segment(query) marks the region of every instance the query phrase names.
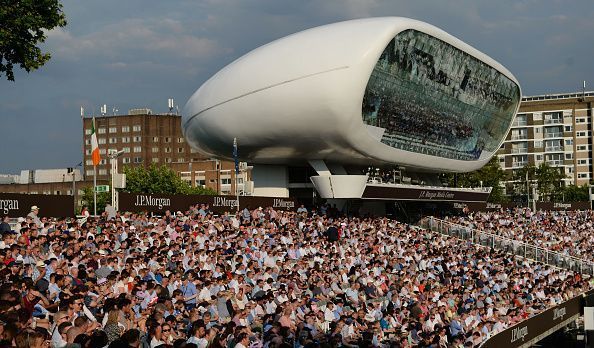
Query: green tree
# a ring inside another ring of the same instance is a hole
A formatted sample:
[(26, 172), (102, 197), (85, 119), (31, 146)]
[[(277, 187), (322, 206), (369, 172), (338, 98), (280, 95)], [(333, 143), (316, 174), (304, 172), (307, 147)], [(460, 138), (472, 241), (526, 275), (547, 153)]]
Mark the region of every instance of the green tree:
[[(515, 193), (523, 196), (526, 195), (528, 182), (532, 185), (536, 184), (536, 191), (538, 194), (538, 201), (554, 201), (561, 194), (563, 187), (563, 183), (562, 179), (566, 177), (560, 168), (551, 166), (545, 162), (544, 162), (537, 166), (533, 164), (529, 164), (515, 171), (513, 176), (514, 182), (515, 180), (514, 189)], [(532, 188), (530, 193), (533, 194)]]
[[(82, 201), (83, 205), (87, 206), (90, 213), (93, 214), (94, 207), (93, 187), (84, 187), (83, 190)], [(97, 214), (101, 214), (105, 209), (106, 204), (111, 202), (111, 192), (98, 192), (97, 195)]]
[(589, 197), (589, 184), (585, 184), (581, 186), (569, 185), (563, 188), (560, 193), (561, 195), (561, 199), (565, 202), (588, 201)]
[(64, 27), (66, 23), (65, 16), (62, 11), (62, 6), (59, 0), (0, 0), (0, 75), (4, 74), (8, 80), (14, 81), (13, 65), (18, 65), (27, 72), (37, 69), (45, 64), (51, 57), (50, 53), (42, 51), (38, 44), (45, 42), (47, 31), (57, 27)]
[(131, 193), (175, 194), (196, 194), (213, 195), (217, 194), (214, 190), (200, 187), (193, 187), (188, 183), (182, 180), (174, 170), (166, 166), (159, 166), (152, 164), (147, 168), (142, 166), (130, 167), (125, 167), (123, 171), (126, 175), (126, 187), (123, 191)]
[[(480, 169), (472, 172), (457, 174), (457, 187), (493, 187), (489, 198), (489, 202), (500, 203), (504, 202), (508, 199), (503, 193), (503, 188), (500, 184), (507, 179), (507, 174), (500, 166), (497, 156), (493, 156), (489, 162)], [(454, 186), (454, 174), (447, 174), (446, 177), (449, 186)]]
[(536, 169), (537, 188), (539, 195), (539, 201), (554, 201), (557, 196), (561, 193), (563, 186), (563, 182), (562, 180), (567, 176), (562, 172), (563, 168), (553, 167), (545, 162), (542, 162)]

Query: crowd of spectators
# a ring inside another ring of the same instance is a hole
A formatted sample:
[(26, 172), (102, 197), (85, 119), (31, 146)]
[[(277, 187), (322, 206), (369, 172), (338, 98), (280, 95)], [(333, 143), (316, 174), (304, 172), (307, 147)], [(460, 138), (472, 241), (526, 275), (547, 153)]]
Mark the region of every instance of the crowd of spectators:
[(594, 226), (594, 211), (538, 211), (534, 212), (527, 208), (515, 208), (515, 209), (492, 212), (478, 212), (458, 217), (449, 217), (449, 221), (510, 239), (525, 242), (543, 248), (590, 261), (594, 261), (594, 235), (591, 231)]
[(579, 274), (531, 262), (503, 253), (383, 218), (343, 218), (335, 211), (313, 213), (301, 206), (297, 212), (283, 212), (268, 208), (216, 216), (204, 205), (195, 205), (187, 211), (154, 216), (116, 213), (115, 218), (89, 218), (83, 223), (61, 219), (37, 218), (37, 213), (19, 221), (18, 225), (2, 235), (0, 257), (0, 346), (33, 347), (209, 347), (473, 347), (510, 326), (589, 289), (593, 285)]

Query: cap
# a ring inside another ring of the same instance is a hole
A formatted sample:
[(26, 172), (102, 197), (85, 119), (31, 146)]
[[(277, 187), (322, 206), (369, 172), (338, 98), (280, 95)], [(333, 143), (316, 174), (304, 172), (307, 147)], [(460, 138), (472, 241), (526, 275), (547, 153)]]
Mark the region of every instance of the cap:
[(107, 282), (107, 279), (105, 278), (100, 278), (99, 280), (98, 278), (97, 285), (101, 285)]
[(109, 254), (105, 251), (106, 250), (100, 249), (98, 252), (99, 254), (104, 256)]
[(46, 268), (44, 267), (46, 267), (46, 263), (45, 265), (44, 261), (40, 261), (42, 260), (36, 262), (36, 267)]
[(38, 210), (39, 210), (39, 207), (35, 205), (33, 206), (31, 206), (31, 211)]

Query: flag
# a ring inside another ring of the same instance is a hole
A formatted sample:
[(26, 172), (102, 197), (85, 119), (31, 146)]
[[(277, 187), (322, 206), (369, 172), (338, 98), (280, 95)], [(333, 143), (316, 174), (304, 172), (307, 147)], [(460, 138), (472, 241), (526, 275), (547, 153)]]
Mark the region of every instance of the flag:
[(237, 140), (238, 139), (234, 138), (233, 147), (233, 156), (235, 164), (235, 170), (236, 174), (239, 174), (239, 164), (238, 155)]
[(93, 165), (96, 166), (100, 163), (101, 157), (100, 159), (100, 154), (98, 144), (96, 133), (95, 124), (95, 120), (94, 116), (92, 121), (91, 136), (91, 140), (92, 150), (91, 154)]

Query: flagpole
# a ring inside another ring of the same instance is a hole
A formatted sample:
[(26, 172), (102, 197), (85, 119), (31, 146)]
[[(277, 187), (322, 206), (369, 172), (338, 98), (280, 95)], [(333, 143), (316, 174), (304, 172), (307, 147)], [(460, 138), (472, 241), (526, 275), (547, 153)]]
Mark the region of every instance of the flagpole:
[(96, 190), (97, 185), (96, 178), (97, 174), (96, 167), (95, 165), (93, 166), (94, 170), (93, 181), (94, 183), (93, 188), (93, 192), (94, 210), (94, 217), (98, 216), (97, 215), (97, 188)]
[(233, 149), (233, 153), (235, 165), (235, 184), (236, 200), (237, 204), (236, 209), (236, 213), (238, 214), (240, 209), (239, 206), (239, 190), (238, 183), (239, 179), (238, 176), (239, 172), (238, 161), (238, 155), (237, 140), (238, 139), (234, 138)]

